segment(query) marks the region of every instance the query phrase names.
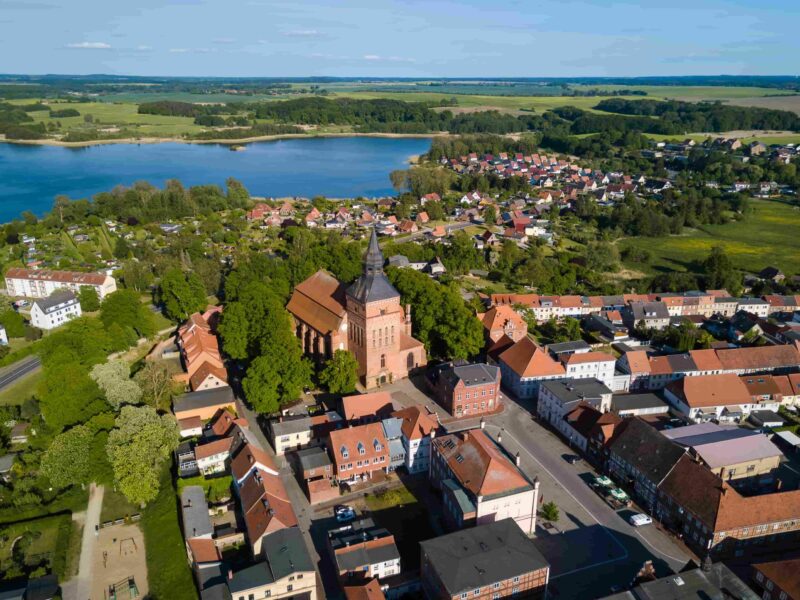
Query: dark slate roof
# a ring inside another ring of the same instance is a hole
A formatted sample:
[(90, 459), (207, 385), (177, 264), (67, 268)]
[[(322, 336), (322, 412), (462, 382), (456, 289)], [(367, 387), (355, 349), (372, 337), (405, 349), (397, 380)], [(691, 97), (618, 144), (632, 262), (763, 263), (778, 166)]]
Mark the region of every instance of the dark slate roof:
[(458, 594), (541, 569), (550, 567), (548, 563), (530, 539), (522, 531), (512, 518), (465, 529), (421, 542), (422, 551), (443, 584), (449, 596)]
[(231, 600), (231, 596), (227, 584), (226, 571), (224, 571), (222, 565), (215, 565), (202, 568), (196, 571), (200, 590), (200, 600)]
[(547, 348), (552, 354), (560, 354), (570, 352), (575, 352), (579, 350), (590, 350), (591, 346), (583, 340), (578, 340), (574, 341), (570, 341), (548, 345)]
[(375, 547), (352, 546), (348, 551), (343, 551), (336, 554), (336, 561), (340, 570), (345, 570), (350, 571), (358, 569), (366, 565), (371, 565), (394, 560), (400, 558), (399, 551), (395, 543), (391, 543)]
[(184, 531), (184, 537), (187, 539), (195, 537), (201, 537), (213, 533), (213, 529), (208, 511), (208, 506), (202, 486), (187, 486), (181, 492), (181, 507)]
[(378, 243), (376, 230), (373, 228), (369, 245), (365, 258), (364, 271), (363, 275), (347, 289), (347, 294), (355, 300), (362, 303), (391, 299), (399, 297), (399, 293), (390, 283), (383, 270), (384, 259)]
[(696, 600), (700, 599), (709, 600), (755, 600), (759, 598), (749, 587), (722, 563), (712, 564), (709, 570), (696, 569), (675, 574), (637, 586), (631, 591), (638, 600)]
[(331, 546), (334, 550), (365, 540), (371, 540), (383, 538), (391, 535), (387, 529), (376, 525), (373, 518), (365, 517), (351, 522), (349, 526), (332, 530), (328, 533)]
[(279, 530), (265, 537), (263, 545), (265, 556), (275, 580), (281, 579), (295, 572), (314, 571), (315, 567), (309, 554), (301, 532), (296, 526)]
[(173, 403), (174, 412), (179, 412), (198, 408), (209, 407), (227, 403), (234, 403), (234, 397), (232, 389), (228, 386), (218, 388), (214, 388), (207, 390), (186, 393), (176, 398)]
[(545, 388), (563, 404), (566, 405), (583, 400), (594, 399), (598, 399), (603, 395), (607, 395), (613, 392), (601, 382), (595, 379), (579, 379), (569, 378), (561, 380), (549, 380), (541, 382), (540, 386)]
[(331, 465), (330, 457), (324, 449), (320, 447), (313, 447), (311, 448), (303, 449), (296, 452), (300, 464), (303, 470), (307, 470)]
[(231, 594), (235, 594), (250, 589), (267, 585), (274, 582), (274, 579), (267, 563), (265, 562), (259, 562), (244, 569), (234, 572), (232, 578), (228, 580), (228, 587)]
[(664, 400), (654, 393), (642, 393), (640, 394), (625, 394), (612, 396), (612, 407), (615, 412), (661, 407), (667, 406)]
[(307, 415), (296, 415), (292, 416), (283, 417), (282, 420), (275, 420), (271, 422), (271, 426), (273, 433), (276, 437), (310, 431), (312, 423), (311, 417)]
[(77, 303), (77, 299), (74, 293), (68, 290), (56, 290), (51, 295), (46, 298), (41, 298), (34, 301), (34, 302), (46, 315), (54, 311), (61, 305), (72, 304)]
[(457, 384), (459, 380), (463, 382), (466, 387), (478, 385), (483, 385), (487, 383), (496, 383), (499, 377), (499, 367), (482, 363), (475, 364), (470, 364), (455, 366), (445, 371), (442, 376), (446, 378), (451, 385)]
[(670, 315), (666, 306), (663, 302), (643, 302), (639, 303), (632, 303), (631, 308), (633, 318), (637, 321), (650, 318), (664, 319), (664, 318), (668, 319)]
[(650, 480), (657, 485), (666, 477), (686, 450), (664, 437), (661, 433), (639, 418), (634, 417), (624, 421), (619, 430), (610, 443), (610, 452), (634, 467)]

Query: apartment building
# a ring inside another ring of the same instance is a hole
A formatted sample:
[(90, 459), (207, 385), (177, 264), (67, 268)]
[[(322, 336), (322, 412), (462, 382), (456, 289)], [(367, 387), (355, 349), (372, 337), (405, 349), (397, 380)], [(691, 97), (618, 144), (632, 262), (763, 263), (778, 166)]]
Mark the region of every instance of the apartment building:
[(20, 296), (32, 298), (44, 298), (49, 296), (57, 290), (64, 289), (78, 293), (82, 287), (90, 287), (95, 289), (100, 300), (117, 290), (115, 278), (98, 273), (88, 273), (52, 270), (42, 270), (19, 268), (9, 268), (6, 272), (5, 277), (6, 289), (10, 297)]

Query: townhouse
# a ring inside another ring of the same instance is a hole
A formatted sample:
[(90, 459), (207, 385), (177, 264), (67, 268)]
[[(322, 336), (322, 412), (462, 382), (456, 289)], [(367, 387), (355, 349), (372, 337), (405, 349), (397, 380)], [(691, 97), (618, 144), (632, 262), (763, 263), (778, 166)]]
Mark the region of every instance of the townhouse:
[(433, 379), (432, 386), (437, 400), (450, 414), (457, 418), (468, 417), (493, 413), (499, 410), (501, 405), (500, 389), (501, 379), (501, 372), (497, 366), (482, 363), (464, 364), (447, 364), (431, 371)]
[(538, 391), (541, 382), (551, 379), (563, 379), (566, 375), (566, 370), (562, 364), (552, 358), (548, 352), (526, 336), (522, 338), (506, 349), (499, 355), (498, 360), (500, 366), (502, 379), (507, 387), (519, 398), (524, 399), (536, 398)]
[(534, 533), (539, 489), (538, 481), (530, 482), (516, 464), (511, 462), (502, 449), (481, 428), (438, 437), (433, 440), (429, 477), (432, 485), (442, 492), (445, 516), (450, 527), (458, 529), (509, 518), (516, 522), (520, 529), (530, 536)]
[(388, 471), (390, 462), (389, 445), (384, 433), (381, 423), (366, 423), (361, 425), (354, 426), (330, 432), (328, 447), (334, 466), (336, 477), (340, 482), (353, 483), (370, 479), (375, 471)]
[(736, 422), (746, 419), (753, 410), (777, 410), (781, 401), (764, 400), (757, 396), (753, 397), (742, 379), (731, 373), (717, 375), (703, 375), (683, 378), (667, 385), (664, 391), (665, 398), (675, 410), (692, 422), (701, 422), (710, 420)]
[(334, 529), (328, 532), (328, 542), (338, 576), (343, 583), (376, 578), (381, 579), (399, 574), (401, 570), (401, 557), (393, 536), (387, 529), (376, 525), (372, 518), (362, 518), (340, 528)]
[(560, 360), (565, 370), (566, 377), (577, 379), (593, 379), (598, 380), (610, 388), (615, 388), (615, 383), (614, 379), (616, 358), (612, 355), (602, 352), (586, 352), (582, 353), (575, 353), (559, 356)]
[(224, 387), (187, 393), (177, 397), (173, 402), (173, 411), (178, 421), (194, 417), (206, 421), (211, 419), (221, 410), (235, 412), (236, 408), (234, 394), (229, 386)]
[(485, 336), (488, 342), (496, 342), (505, 335), (513, 341), (517, 341), (526, 336), (528, 330), (526, 321), (510, 305), (499, 305), (493, 307), (484, 313), (478, 313), (477, 317), (483, 324)]
[(549, 579), (549, 564), (530, 539), (517, 527), (512, 519), (502, 519), (421, 542), (421, 562), (420, 575), (425, 596), (431, 600), (485, 600), (509, 597), (546, 598)]
[(420, 406), (412, 406), (393, 413), (393, 416), (401, 420), (402, 443), (405, 450), (405, 469), (410, 473), (428, 472), (430, 464), (431, 448), (431, 442), (435, 438), (438, 425), (435, 415), (431, 415)]
[(613, 413), (608, 412), (604, 413), (598, 410), (593, 406), (585, 402), (581, 402), (564, 415), (562, 420), (563, 424), (559, 429), (569, 441), (570, 446), (574, 445), (584, 452), (594, 462), (601, 463), (607, 447), (622, 419)]
[(536, 410), (539, 417), (548, 423), (568, 439), (571, 433), (566, 427), (564, 416), (582, 403), (586, 403), (602, 413), (608, 412), (611, 408), (612, 392), (606, 385), (596, 379), (579, 379), (569, 378), (564, 380), (545, 381), (540, 385)]
[(312, 428), (312, 418), (308, 415), (290, 415), (270, 421), (269, 428), (271, 435), (271, 441), (277, 455), (282, 455), (291, 450), (298, 450), (311, 444), (313, 439)]
[(178, 330), (176, 338), (177, 345), (180, 349), (190, 388), (194, 391), (200, 391), (228, 386), (227, 375), (215, 330), (215, 326), (221, 312), (221, 307), (210, 307), (203, 313), (193, 313), (189, 318)]

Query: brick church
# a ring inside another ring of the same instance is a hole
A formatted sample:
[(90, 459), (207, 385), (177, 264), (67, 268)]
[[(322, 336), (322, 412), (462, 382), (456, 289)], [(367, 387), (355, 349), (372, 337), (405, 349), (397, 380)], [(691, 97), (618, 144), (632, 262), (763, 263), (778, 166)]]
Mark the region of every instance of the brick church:
[(300, 339), (305, 353), (319, 362), (329, 359), (337, 349), (348, 350), (357, 358), (361, 383), (369, 390), (397, 379), (406, 377), (413, 368), (426, 365), (426, 354), (423, 344), (412, 337), (410, 307), (403, 308), (400, 303), (400, 294), (390, 283), (383, 270), (384, 259), (378, 243), (376, 232), (373, 230), (366, 255), (363, 274), (349, 287), (322, 269), (297, 286), (286, 308), (293, 316), (297, 335)]

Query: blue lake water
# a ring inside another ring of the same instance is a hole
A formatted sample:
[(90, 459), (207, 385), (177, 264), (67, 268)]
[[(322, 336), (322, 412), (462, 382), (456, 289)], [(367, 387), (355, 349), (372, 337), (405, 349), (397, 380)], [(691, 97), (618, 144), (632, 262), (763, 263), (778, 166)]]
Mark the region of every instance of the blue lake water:
[(74, 199), (87, 198), (99, 192), (111, 190), (117, 185), (130, 185), (137, 181), (147, 181), (160, 187), (169, 179), (177, 179), (187, 186), (201, 184), (223, 184), (229, 176), (243, 182), (252, 195), (279, 197), (287, 196), (376, 197), (394, 193), (388, 177), (392, 170), (405, 168), (409, 157), (427, 152), (431, 140), (424, 138), (380, 138), (353, 137), (294, 139), (247, 144), (245, 151), (235, 152), (222, 145), (169, 143), (155, 144), (119, 144), (73, 148), (42, 146), (28, 146), (0, 143), (0, 223), (18, 217), (24, 209), (40, 215), (51, 209), (56, 194), (64, 194)]

